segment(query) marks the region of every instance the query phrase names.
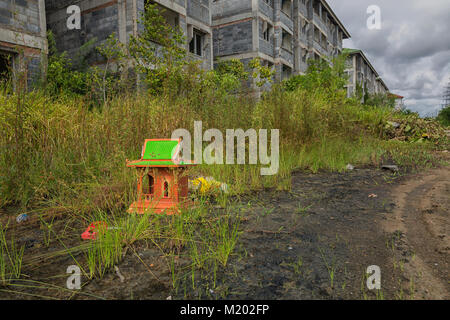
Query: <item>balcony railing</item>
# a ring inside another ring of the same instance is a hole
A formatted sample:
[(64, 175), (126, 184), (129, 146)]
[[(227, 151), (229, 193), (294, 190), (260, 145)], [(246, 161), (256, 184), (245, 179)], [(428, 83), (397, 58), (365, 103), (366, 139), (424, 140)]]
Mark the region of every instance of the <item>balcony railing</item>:
[(291, 64), (293, 64), (294, 60), (294, 57), (292, 51), (286, 49), (282, 47), (281, 50), (281, 58), (282, 58)]
[(313, 45), (314, 49), (315, 49), (322, 55), (327, 55), (327, 50), (322, 47), (318, 42), (314, 41), (313, 40)]
[(274, 19), (274, 12), (273, 8), (264, 1), (263, 0), (259, 0), (259, 10), (265, 15), (271, 19)]
[(268, 55), (272, 57), (274, 56), (274, 48), (273, 44), (265, 40), (260, 38), (259, 44), (260, 50), (263, 53)]
[(287, 14), (282, 11), (281, 12), (280, 17), (280, 21), (285, 25), (292, 31), (294, 26), (292, 18), (287, 15)]
[(316, 14), (314, 14), (313, 18), (313, 22), (323, 31), (327, 34), (329, 33), (328, 27), (326, 25), (320, 17)]

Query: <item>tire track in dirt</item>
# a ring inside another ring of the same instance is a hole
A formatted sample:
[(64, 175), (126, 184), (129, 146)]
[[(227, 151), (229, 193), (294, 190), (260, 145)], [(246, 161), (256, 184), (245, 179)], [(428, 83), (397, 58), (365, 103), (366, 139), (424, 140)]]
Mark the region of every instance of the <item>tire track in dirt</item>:
[[(384, 231), (400, 235), (401, 245), (394, 255), (393, 260), (405, 262), (403, 270), (405, 290), (410, 290), (413, 286), (415, 299), (450, 299), (449, 277), (450, 221), (449, 215), (450, 203), (450, 168), (446, 167), (428, 171), (410, 178), (394, 190), (397, 207), (392, 217), (383, 222)], [(405, 259), (405, 255), (411, 257)]]

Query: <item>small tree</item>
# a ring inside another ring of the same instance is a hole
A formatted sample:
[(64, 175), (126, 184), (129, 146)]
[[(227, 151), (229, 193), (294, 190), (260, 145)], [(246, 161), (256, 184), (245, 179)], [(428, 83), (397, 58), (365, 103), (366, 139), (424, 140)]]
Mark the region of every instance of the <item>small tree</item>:
[(387, 94), (379, 93), (377, 94), (367, 94), (367, 96), (365, 99), (364, 104), (371, 106), (380, 107), (385, 107), (394, 108), (395, 106), (395, 99), (394, 97)]
[(230, 74), (235, 76), (238, 79), (243, 80), (247, 78), (249, 73), (245, 71), (245, 67), (243, 63), (238, 59), (233, 58), (235, 59), (224, 60), (220, 60), (216, 62), (215, 71), (220, 75)]
[(450, 126), (450, 105), (442, 109), (441, 110), (438, 115), (437, 118), (437, 119), (442, 125), (447, 127)]
[[(112, 33), (103, 44), (97, 47), (97, 51), (106, 59), (106, 63), (102, 71), (101, 86), (103, 102), (106, 106), (107, 102), (107, 92), (114, 92), (119, 90), (123, 83), (122, 82), (127, 80), (126, 70), (127, 72), (127, 60), (128, 56), (126, 46), (118, 41), (115, 33)], [(116, 74), (121, 74), (120, 78), (117, 78), (110, 69), (113, 63), (115, 64)]]
[(230, 92), (234, 92), (239, 91), (242, 87), (242, 82), (248, 78), (249, 74), (245, 69), (244, 64), (238, 59), (231, 59), (229, 60), (220, 60), (216, 62), (215, 69), (204, 73), (201, 85), (206, 86), (213, 90), (220, 91), (216, 93), (228, 94)]
[(45, 84), (45, 89), (53, 96), (58, 96), (62, 94), (71, 95), (85, 95), (88, 91), (88, 79), (91, 77), (86, 73), (73, 70), (72, 63), (67, 57), (66, 51), (62, 54), (58, 53), (55, 40), (52, 32), (48, 32), (49, 53), (47, 73), (47, 80)]
[(253, 71), (252, 76), (254, 79), (258, 79), (256, 83), (257, 86), (261, 88), (262, 87), (267, 83), (272, 83), (275, 72), (272, 68), (265, 66), (261, 66), (261, 61), (258, 57), (254, 59), (249, 62), (249, 67), (254, 70)]
[(142, 30), (137, 37), (131, 35), (129, 46), (130, 55), (135, 61), (137, 71), (145, 76), (145, 80), (154, 93), (164, 93), (170, 96), (178, 92), (182, 78), (183, 69), (188, 63), (185, 42), (185, 38), (180, 28), (169, 25), (161, 13), (156, 4), (147, 3), (145, 6), (145, 11), (140, 19)]
[(315, 60), (309, 60), (309, 66), (305, 75), (299, 75), (292, 77), (284, 82), (284, 88), (288, 91), (293, 91), (300, 88), (310, 91), (323, 90), (330, 97), (343, 90), (348, 81), (347, 77), (344, 72), (345, 68), (345, 63), (347, 56), (345, 53), (332, 60), (331, 63), (323, 59)]

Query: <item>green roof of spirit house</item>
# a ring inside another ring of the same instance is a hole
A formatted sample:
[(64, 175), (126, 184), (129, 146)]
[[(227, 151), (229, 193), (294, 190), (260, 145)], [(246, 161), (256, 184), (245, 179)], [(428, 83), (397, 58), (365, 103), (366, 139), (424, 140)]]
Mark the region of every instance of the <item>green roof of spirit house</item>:
[(126, 163), (128, 167), (183, 167), (187, 166), (194, 165), (193, 163), (182, 160), (178, 157), (181, 150), (181, 140), (163, 139), (149, 139), (145, 141), (142, 153), (142, 158), (139, 160)]

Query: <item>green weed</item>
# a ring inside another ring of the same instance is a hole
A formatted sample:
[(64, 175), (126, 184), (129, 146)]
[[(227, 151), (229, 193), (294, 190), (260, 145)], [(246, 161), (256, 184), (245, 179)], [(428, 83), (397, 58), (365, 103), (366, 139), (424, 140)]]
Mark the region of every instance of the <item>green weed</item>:
[(3, 227), (3, 226), (0, 222), (0, 284), (4, 285), (8, 285), (12, 279), (18, 279), (21, 277), (22, 265), (24, 250), (24, 246), (18, 248), (13, 237), (7, 240), (6, 233), (8, 226)]

